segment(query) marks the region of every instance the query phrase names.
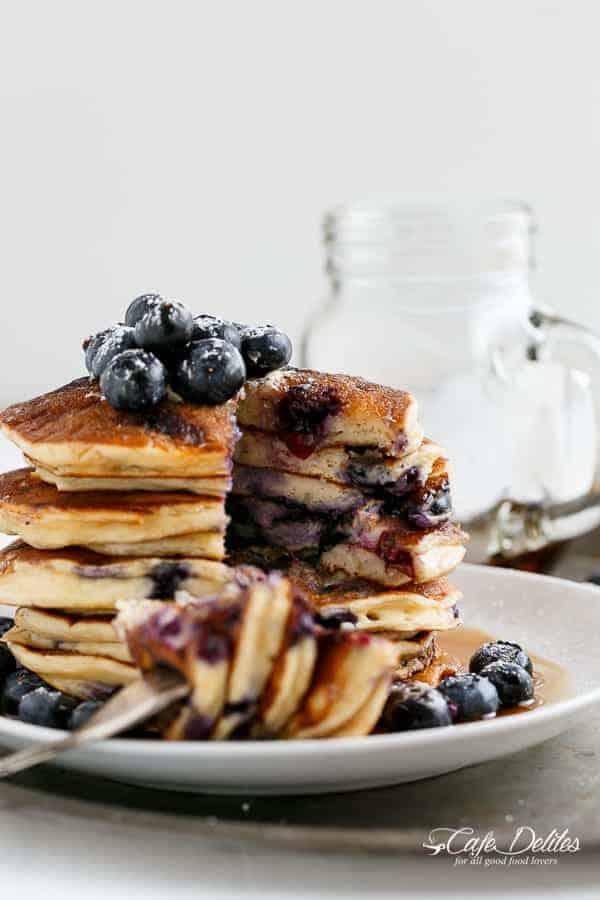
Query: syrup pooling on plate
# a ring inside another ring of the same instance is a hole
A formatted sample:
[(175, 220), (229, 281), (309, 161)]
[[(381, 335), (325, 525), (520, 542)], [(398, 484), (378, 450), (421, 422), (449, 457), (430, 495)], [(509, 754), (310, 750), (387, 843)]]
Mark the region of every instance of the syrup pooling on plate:
[[(575, 694), (569, 671), (559, 664), (544, 657), (529, 653), (533, 666), (533, 677), (535, 689), (533, 701), (525, 705), (520, 705), (498, 711), (497, 716), (513, 715), (531, 711), (545, 705), (567, 699)], [(459, 672), (469, 672), (469, 660), (475, 651), (485, 642), (497, 640), (494, 636), (475, 628), (463, 626), (451, 632), (447, 632), (439, 636), (440, 653), (439, 664), (454, 668)]]

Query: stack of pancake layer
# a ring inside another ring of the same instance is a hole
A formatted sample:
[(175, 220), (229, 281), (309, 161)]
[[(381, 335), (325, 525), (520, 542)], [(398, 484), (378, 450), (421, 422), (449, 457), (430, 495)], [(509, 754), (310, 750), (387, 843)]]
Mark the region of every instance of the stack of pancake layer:
[(436, 654), (435, 633), (457, 626), (459, 592), (444, 579), (464, 557), (467, 536), (451, 519), (448, 464), (442, 447), (424, 438), (413, 396), (356, 378), (289, 369), (247, 384), (238, 408), (238, 420), (243, 432), (235, 451), (234, 483), (229, 501), (233, 558), (259, 565), (287, 565), (288, 574), (308, 592), (322, 619), (363, 630), (384, 632), (398, 643), (400, 673), (409, 674), (427, 666)]
[(147, 598), (171, 599), (179, 588), (199, 596), (216, 592), (231, 576), (224, 563), (225, 497), (231, 483), (232, 451), (237, 435), (233, 403), (212, 409), (168, 400), (147, 416), (116, 411), (101, 397), (97, 385), (85, 377), (54, 392), (6, 410), (0, 417), (1, 427), (25, 454), (30, 467), (0, 476), (0, 530), (21, 538), (0, 555), (0, 602), (18, 607), (15, 626), (5, 637), (18, 661), (54, 686), (80, 697), (100, 696), (137, 677), (139, 673), (111, 625), (117, 600)]
[(169, 710), (157, 725), (167, 739), (223, 739), (246, 736), (295, 738), (334, 737), (369, 734), (377, 723), (386, 702), (396, 660), (396, 647), (383, 637), (356, 632), (332, 635), (317, 627), (310, 607), (288, 579), (276, 574), (248, 573), (243, 584), (231, 582), (216, 598), (172, 603), (145, 601), (124, 604), (115, 626), (126, 642), (141, 670), (150, 670), (159, 665), (177, 669), (190, 684), (190, 700)]
[(30, 467), (0, 476), (0, 530), (20, 538), (0, 555), (0, 603), (17, 606), (15, 624), (5, 637), (18, 661), (58, 688), (79, 697), (100, 697), (139, 676), (139, 668), (112, 624), (120, 601), (173, 600), (181, 591), (196, 598), (220, 596), (224, 588), (244, 575), (225, 564), (226, 498), (232, 520), (227, 533), (231, 564), (257, 564), (266, 571), (285, 567), (294, 584), (311, 600), (320, 627), (357, 631), (369, 645), (371, 631), (394, 649), (394, 666), (401, 677), (423, 676), (434, 680), (438, 662), (435, 633), (457, 626), (459, 593), (444, 578), (463, 558), (466, 535), (451, 522), (447, 465), (442, 449), (423, 438), (413, 397), (351, 377), (287, 369), (247, 383), (240, 397), (219, 407), (201, 407), (171, 396), (146, 415), (116, 411), (103, 399), (95, 382), (84, 378), (0, 414), (0, 427), (22, 450)]

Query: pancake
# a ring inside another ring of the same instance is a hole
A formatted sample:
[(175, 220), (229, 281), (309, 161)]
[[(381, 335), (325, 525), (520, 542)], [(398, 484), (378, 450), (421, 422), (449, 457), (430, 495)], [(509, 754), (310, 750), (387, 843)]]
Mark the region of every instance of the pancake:
[(28, 459), (37, 476), (47, 483), (52, 484), (60, 491), (150, 491), (154, 492), (165, 491), (169, 492), (186, 491), (206, 496), (225, 497), (231, 487), (232, 479), (228, 476), (190, 478), (180, 477), (162, 477), (106, 476), (102, 477), (70, 476), (62, 475), (36, 464), (34, 460)]
[(291, 368), (274, 371), (262, 379), (248, 381), (241, 393), (237, 409), (238, 421), (241, 425), (272, 433), (299, 457), (307, 458), (316, 450), (326, 446), (376, 447), (389, 456), (401, 456), (416, 450), (421, 443), (423, 435), (419, 422), (416, 400), (408, 393), (374, 384), (359, 378)]
[[(168, 604), (152, 601), (124, 604), (114, 625), (143, 671), (162, 664), (179, 670), (190, 683), (190, 700), (177, 709), (163, 731), (165, 738), (174, 740), (239, 737), (248, 732), (254, 736), (315, 737), (368, 734), (379, 720), (395, 667), (408, 655), (390, 640), (359, 632), (330, 636), (315, 629), (308, 606), (287, 580), (276, 575), (254, 577), (248, 572), (245, 588), (231, 582), (216, 599)], [(410, 658), (426, 657), (426, 641), (416, 641), (409, 649)]]
[(273, 737), (281, 732), (299, 707), (309, 687), (317, 658), (317, 642), (313, 617), (310, 608), (302, 596), (297, 594), (293, 596), (282, 645), (261, 698), (252, 727), (252, 736), (260, 738)]
[(81, 378), (56, 390), (24, 403), (13, 405), (0, 414), (0, 428), (29, 458), (49, 472), (64, 476), (102, 477), (107, 476), (155, 477), (162, 479), (170, 476), (187, 478), (229, 476), (231, 472), (231, 457), (238, 434), (235, 422), (235, 401), (209, 407), (181, 402), (172, 395), (148, 413), (135, 413), (116, 410), (102, 398), (97, 381)]
[(56, 687), (60, 684), (71, 683), (71, 689), (67, 692), (82, 698), (106, 695), (109, 691), (128, 684), (140, 676), (139, 671), (134, 665), (99, 655), (85, 655), (73, 652), (37, 649), (12, 642), (6, 642), (18, 663), (38, 675), (48, 683)]
[(426, 631), (409, 639), (400, 637), (394, 632), (383, 632), (379, 634), (393, 645), (397, 655), (394, 676), (401, 679), (409, 679), (428, 668), (438, 656), (438, 648), (435, 633)]
[(221, 561), (225, 554), (225, 536), (223, 532), (195, 532), (197, 533), (178, 535), (154, 540), (131, 543), (91, 543), (86, 546), (96, 553), (121, 557), (196, 557), (208, 560)]
[(186, 602), (167, 604), (150, 601), (123, 605), (115, 623), (116, 631), (127, 643), (135, 661), (144, 671), (158, 665), (167, 665), (177, 669), (188, 679), (191, 687), (190, 703), (169, 725), (165, 736), (170, 739), (226, 738), (252, 717), (281, 647), (292, 600), (290, 583), (276, 575), (252, 577), (252, 573), (242, 573), (244, 586), (232, 582), (214, 599), (203, 601), (191, 598)]
[(317, 738), (360, 735), (370, 733), (380, 716), (387, 697), (397, 654), (389, 641), (364, 633), (350, 633), (331, 638), (320, 651), (319, 659), (311, 685), (298, 713), (294, 716), (285, 731), (285, 738)]
[(115, 609), (117, 601), (125, 599), (172, 599), (177, 590), (184, 589), (199, 597), (214, 593), (231, 578), (231, 570), (221, 563), (210, 560), (190, 558), (174, 559), (156, 557), (142, 558), (114, 558), (78, 547), (53, 550), (36, 550), (19, 541), (0, 551), (0, 603), (12, 606), (84, 611), (105, 611)]
[(236, 495), (274, 499), (304, 508), (308, 511), (323, 514), (334, 513), (338, 515), (357, 508), (364, 500), (364, 495), (359, 489), (318, 478), (267, 469), (244, 466), (235, 464), (232, 493)]
[(113, 620), (114, 616), (110, 614), (70, 615), (64, 612), (41, 610), (30, 608), (18, 608), (15, 613), (14, 622), (17, 629), (34, 633), (40, 637), (65, 642), (94, 642), (100, 644), (109, 644), (120, 641), (113, 626)]
[(298, 457), (290, 451), (286, 444), (271, 433), (246, 427), (235, 449), (234, 458), (236, 465), (267, 469), (301, 475), (362, 488), (390, 487), (399, 488), (403, 480), (411, 484), (425, 482), (429, 476), (436, 460), (445, 456), (443, 449), (433, 442), (425, 439), (420, 446), (411, 453), (399, 458), (382, 456), (376, 449), (367, 447), (356, 449), (340, 446), (324, 447), (305, 458)]
[(400, 635), (410, 637), (421, 632), (454, 629), (460, 622), (457, 606), (461, 598), (461, 592), (443, 579), (422, 584), (412, 583), (396, 588), (384, 588), (365, 580), (348, 578), (339, 572), (332, 575), (305, 564), (296, 562), (287, 570), (287, 575), (305, 594), (317, 612), (319, 622), (330, 627), (343, 627), (361, 630), (383, 632), (392, 631)]
[(118, 641), (110, 642), (76, 641), (66, 641), (43, 636), (21, 628), (13, 627), (3, 636), (2, 641), (11, 644), (15, 643), (34, 650), (44, 650), (61, 651), (86, 656), (100, 656), (128, 663), (132, 662), (131, 656), (126, 646)]
[(442, 542), (420, 551), (414, 548), (406, 551), (406, 556), (401, 565), (386, 562), (377, 553), (353, 544), (339, 544), (324, 553), (320, 561), (322, 566), (328, 571), (341, 571), (350, 576), (367, 580), (388, 587), (399, 587), (410, 582), (423, 583), (438, 579), (452, 572), (463, 559), (466, 551), (462, 544)]
[(463, 559), (468, 535), (457, 525), (448, 521), (426, 529), (410, 527), (397, 517), (382, 514), (381, 507), (377, 500), (366, 504), (356, 513), (346, 531), (346, 538), (322, 554), (321, 565), (327, 570), (341, 570), (354, 577), (358, 577), (389, 586), (397, 586), (411, 581), (425, 582), (439, 578), (451, 572)]
[(248, 588), (245, 594), (242, 615), (233, 654), (227, 688), (227, 697), (222, 716), (217, 723), (212, 738), (217, 739), (226, 739), (253, 718), (258, 704), (282, 645), (286, 625), (292, 602), (292, 588), (288, 581), (276, 575), (270, 575), (263, 581), (259, 581)]
[(210, 532), (224, 530), (226, 523), (223, 501), (213, 497), (199, 497), (188, 493), (116, 492), (91, 492), (61, 493), (54, 487), (38, 479), (29, 467), (0, 475), (0, 529), (6, 533), (19, 535), (26, 543), (37, 548), (57, 548), (75, 545), (92, 546), (109, 543), (118, 544), (149, 542), (196, 532)]

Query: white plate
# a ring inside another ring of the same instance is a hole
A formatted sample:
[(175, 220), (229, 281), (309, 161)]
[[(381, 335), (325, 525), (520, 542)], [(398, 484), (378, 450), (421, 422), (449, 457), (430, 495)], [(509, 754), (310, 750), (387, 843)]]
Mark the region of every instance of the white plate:
[[(280, 742), (191, 742), (173, 743), (145, 740), (113, 739), (61, 757), (61, 766), (133, 783), (180, 791), (232, 794), (293, 794), (356, 790), (421, 779), (501, 757), (559, 735), (600, 701), (600, 658), (594, 649), (595, 636), (600, 632), (600, 595), (597, 588), (548, 577), (466, 564), (452, 578), (464, 592), (463, 613), (465, 622), (503, 639), (520, 641), (531, 651), (568, 667), (574, 682), (574, 695), (520, 715), (444, 728), (380, 736)], [(61, 732), (0, 718), (0, 743), (15, 748), (62, 736)]]

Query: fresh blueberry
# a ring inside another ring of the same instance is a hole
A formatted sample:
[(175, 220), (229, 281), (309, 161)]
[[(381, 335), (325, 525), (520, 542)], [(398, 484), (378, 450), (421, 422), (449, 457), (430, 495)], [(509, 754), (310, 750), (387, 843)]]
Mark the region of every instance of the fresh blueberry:
[(525, 669), (530, 675), (533, 670), (531, 659), (520, 644), (506, 641), (492, 641), (484, 644), (474, 653), (470, 660), (469, 667), (470, 672), (475, 673), (480, 673), (485, 666), (497, 661), (502, 661), (515, 663)]
[(191, 312), (180, 302), (173, 300), (162, 300), (148, 308), (146, 312), (137, 322), (135, 326), (135, 333), (137, 344), (147, 350), (154, 352), (158, 355), (162, 352), (185, 344), (191, 340), (194, 322)]
[(452, 718), (445, 698), (438, 690), (418, 681), (412, 682), (405, 682), (399, 681), (393, 684), (382, 715), (382, 723), (387, 730), (394, 731), (401, 731), (444, 726), (452, 724)]
[(516, 663), (498, 659), (481, 670), (481, 676), (486, 678), (495, 686), (502, 707), (510, 707), (531, 700), (534, 696), (534, 682), (529, 672), (524, 668)]
[(474, 720), (493, 716), (497, 711), (499, 704), (498, 694), (493, 684), (487, 679), (477, 674), (463, 674), (461, 675), (451, 676), (443, 680), (439, 686), (439, 690), (445, 697), (451, 714), (454, 721), (459, 722)]
[(18, 716), (21, 721), (31, 724), (54, 728), (61, 728), (65, 726), (67, 718), (74, 704), (73, 700), (60, 692), (43, 685), (23, 695), (18, 706)]
[(153, 307), (159, 304), (162, 300), (161, 294), (148, 293), (136, 297), (130, 304), (127, 309), (125, 316), (125, 324), (134, 328), (138, 321)]
[(3, 714), (13, 715), (17, 714), (20, 701), (26, 694), (44, 685), (43, 680), (33, 673), (26, 669), (20, 668), (8, 675), (5, 682), (1, 697), (1, 709)]
[(174, 387), (184, 399), (200, 404), (215, 405), (223, 403), (232, 397), (243, 385), (246, 373), (243, 359), (240, 353), (233, 345), (222, 340), (214, 338), (191, 343), (186, 357), (181, 360), (172, 374)]
[(74, 708), (68, 720), (67, 724), (68, 730), (73, 730), (82, 726), (103, 706), (103, 702), (96, 700), (89, 700), (80, 703)]
[(241, 336), (239, 331), (235, 324), (227, 320), (209, 315), (202, 315), (195, 318), (192, 335), (192, 341), (202, 340), (212, 338), (220, 339), (232, 344), (239, 350), (241, 349)]
[(96, 355), (107, 338), (111, 336), (115, 329), (113, 328), (107, 328), (86, 338), (83, 342), (82, 346), (84, 351), (86, 368), (90, 374), (93, 374), (93, 366)]
[(94, 356), (91, 367), (91, 373), (94, 377), (99, 378), (106, 367), (114, 357), (123, 352), (137, 347), (134, 329), (127, 326), (117, 326), (108, 334), (97, 350)]
[(292, 345), (288, 336), (274, 327), (266, 325), (245, 330), (242, 334), (242, 353), (249, 377), (259, 377), (288, 364), (292, 354)]
[(125, 351), (112, 359), (102, 374), (100, 381), (101, 390), (110, 405), (117, 409), (140, 412), (148, 410), (160, 402), (166, 393), (166, 373), (163, 364), (154, 354), (138, 349)]

